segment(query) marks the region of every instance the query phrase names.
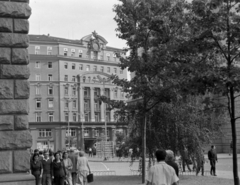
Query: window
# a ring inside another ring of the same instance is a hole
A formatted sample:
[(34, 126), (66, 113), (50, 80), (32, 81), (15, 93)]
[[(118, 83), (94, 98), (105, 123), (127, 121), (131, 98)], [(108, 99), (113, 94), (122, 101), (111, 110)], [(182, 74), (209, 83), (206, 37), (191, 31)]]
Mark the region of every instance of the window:
[(40, 49), (40, 46), (35, 46), (35, 50)]
[(90, 71), (90, 65), (87, 65), (86, 67), (86, 71)]
[(110, 67), (107, 67), (107, 72), (110, 73)]
[(64, 56), (67, 56), (68, 52), (68, 49), (66, 48), (64, 48)]
[(73, 56), (74, 58), (75, 54), (75, 49), (71, 49), (71, 56)]
[(53, 108), (53, 99), (49, 99), (48, 102), (48, 108)]
[(65, 121), (69, 121), (69, 113), (67, 112), (65, 112)]
[(110, 61), (110, 53), (106, 53), (107, 61)]
[(36, 122), (41, 122), (41, 114), (42, 113), (38, 112), (36, 114), (36, 120), (35, 118)]
[(47, 50), (52, 50), (52, 47), (51, 46), (47, 46)]
[(86, 100), (84, 102), (84, 111), (89, 111), (90, 110), (89, 106), (90, 108), (89, 103), (89, 102), (90, 101)]
[(118, 69), (114, 68), (114, 73), (117, 74), (117, 70)]
[(72, 119), (75, 123), (77, 120), (77, 114), (75, 113), (73, 113), (73, 119)]
[(74, 100), (72, 102), (73, 106), (72, 104), (74, 110), (75, 109), (77, 108), (77, 102), (78, 101)]
[(89, 113), (85, 113), (85, 122), (88, 122), (90, 120), (89, 117), (90, 114)]
[[(89, 130), (88, 129), (84, 129), (84, 137), (89, 137)], [(86, 121), (86, 120), (85, 119), (85, 121)]]
[(41, 108), (41, 100), (40, 99), (36, 99), (36, 108), (39, 109)]
[(113, 54), (114, 61), (116, 62), (117, 60), (116, 54)]
[(95, 122), (99, 122), (100, 121), (100, 117), (99, 113), (95, 113)]
[(84, 75), (83, 80), (83, 82), (86, 82), (86, 77)]
[(79, 58), (82, 58), (82, 52), (83, 54), (82, 50), (79, 50)]
[(90, 97), (90, 89), (88, 88), (84, 88), (84, 97)]
[(108, 128), (107, 131), (107, 137), (109, 137), (109, 133), (110, 133)]
[(79, 64), (79, 70), (83, 70), (83, 64)]
[(38, 54), (40, 54), (40, 46), (35, 46), (35, 52), (36, 56)]
[(99, 71), (104, 72), (104, 68), (105, 67), (101, 66), (101, 70)]
[(40, 95), (40, 87), (38, 86), (36, 86), (36, 95)]
[(53, 95), (53, 87), (50, 87), (49, 85), (48, 90), (48, 95)]
[(49, 69), (52, 68), (52, 62), (48, 62), (48, 67)]
[(97, 66), (94, 66), (94, 71), (97, 71)]
[(51, 137), (52, 136), (52, 132), (51, 129), (39, 129), (39, 137)]
[(49, 122), (53, 122), (54, 120), (54, 116), (53, 112), (49, 113), (48, 114), (48, 118)]
[(75, 82), (76, 80), (76, 76), (72, 76), (72, 82)]
[(66, 61), (64, 64), (64, 68), (67, 69), (68, 69), (68, 63)]
[(47, 55), (52, 55), (52, 51), (47, 51)]
[(91, 77), (89, 75), (88, 80), (89, 84), (91, 81)]
[(40, 68), (40, 63), (41, 62), (37, 61), (35, 63), (35, 68)]
[(95, 100), (94, 103), (94, 111), (99, 111), (100, 109), (99, 102)]
[(123, 70), (120, 70), (120, 74), (123, 74)]
[(75, 70), (75, 63), (72, 64), (72, 69)]
[(76, 96), (76, 87), (73, 87), (72, 90), (72, 95), (75, 96)]
[(67, 83), (68, 79), (68, 75), (64, 75), (64, 81), (66, 81)]
[(76, 129), (71, 129), (71, 128), (68, 130), (66, 130), (66, 137), (70, 137), (68, 136), (75, 137), (76, 135)]
[(118, 90), (116, 88), (114, 91), (114, 98), (117, 98), (118, 96)]
[(95, 132), (95, 137), (99, 137), (99, 129), (96, 129)]
[(36, 74), (35, 79), (37, 80), (35, 81), (40, 81), (41, 79), (41, 75), (40, 74)]
[(64, 95), (68, 95), (68, 86), (65, 86), (64, 91)]
[(110, 122), (110, 112), (106, 112), (106, 122)]
[(52, 74), (48, 74), (48, 81), (52, 81), (53, 79), (53, 78)]
[(94, 98), (97, 98), (100, 94), (100, 89), (98, 88), (94, 88)]

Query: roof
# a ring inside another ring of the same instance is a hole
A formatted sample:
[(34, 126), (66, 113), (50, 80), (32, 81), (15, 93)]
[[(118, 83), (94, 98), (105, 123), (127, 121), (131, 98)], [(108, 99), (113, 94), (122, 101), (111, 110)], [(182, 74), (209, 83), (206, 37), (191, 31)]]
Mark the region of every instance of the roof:
[(30, 41), (39, 41), (54, 42), (58, 43), (61, 42), (74, 44), (78, 44), (82, 45), (81, 40), (75, 40), (62, 38), (58, 37), (54, 37), (49, 35), (29, 35)]

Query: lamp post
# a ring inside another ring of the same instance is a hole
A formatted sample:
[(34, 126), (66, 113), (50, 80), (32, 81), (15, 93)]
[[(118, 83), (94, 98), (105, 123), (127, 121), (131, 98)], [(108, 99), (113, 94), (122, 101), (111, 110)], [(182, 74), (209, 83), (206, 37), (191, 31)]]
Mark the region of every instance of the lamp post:
[(67, 134), (68, 138), (68, 147), (70, 150), (70, 120), (69, 122), (70, 117), (70, 113), (69, 102), (73, 101), (71, 100), (73, 99), (65, 98), (65, 102), (66, 100), (68, 104), (68, 136)]
[[(106, 160), (106, 153), (105, 148), (107, 141), (107, 128), (106, 113), (106, 104), (105, 104), (104, 108), (103, 112), (104, 110), (105, 120), (105, 126), (104, 124), (105, 130), (105, 135), (104, 150), (104, 160)], [(108, 81), (112, 81), (109, 79), (101, 78), (99, 75), (97, 76), (98, 80), (94, 80), (94, 82), (104, 83), (103, 84), (103, 89), (105, 92), (105, 83), (110, 82)]]

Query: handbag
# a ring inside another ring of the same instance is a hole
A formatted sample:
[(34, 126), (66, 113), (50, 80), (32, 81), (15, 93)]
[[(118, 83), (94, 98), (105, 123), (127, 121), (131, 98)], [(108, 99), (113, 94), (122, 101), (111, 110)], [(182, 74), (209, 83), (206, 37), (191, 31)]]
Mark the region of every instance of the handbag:
[(87, 182), (89, 183), (94, 181), (93, 173), (89, 173), (87, 176)]

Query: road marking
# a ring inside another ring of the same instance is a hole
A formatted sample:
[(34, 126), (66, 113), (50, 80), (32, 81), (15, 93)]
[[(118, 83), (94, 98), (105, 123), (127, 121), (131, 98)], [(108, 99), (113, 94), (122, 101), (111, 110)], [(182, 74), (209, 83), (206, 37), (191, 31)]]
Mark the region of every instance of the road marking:
[(109, 171), (109, 168), (103, 163), (101, 163), (106, 169), (107, 170)]

